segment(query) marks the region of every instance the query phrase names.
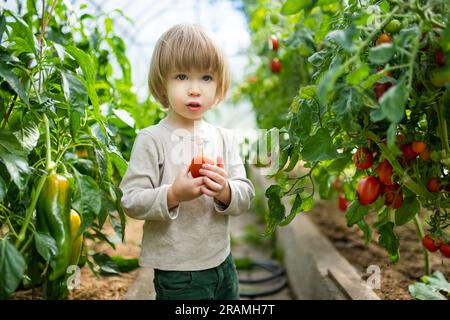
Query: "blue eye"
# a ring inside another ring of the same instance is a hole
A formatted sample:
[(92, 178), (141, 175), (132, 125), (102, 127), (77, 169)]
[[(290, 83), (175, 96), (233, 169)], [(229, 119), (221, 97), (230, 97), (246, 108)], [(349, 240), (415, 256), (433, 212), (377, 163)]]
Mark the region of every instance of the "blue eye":
[(176, 79), (182, 80), (186, 80), (187, 78), (188, 77), (184, 74), (180, 74), (176, 76)]
[(214, 79), (209, 75), (206, 75), (201, 78), (205, 81), (210, 81)]

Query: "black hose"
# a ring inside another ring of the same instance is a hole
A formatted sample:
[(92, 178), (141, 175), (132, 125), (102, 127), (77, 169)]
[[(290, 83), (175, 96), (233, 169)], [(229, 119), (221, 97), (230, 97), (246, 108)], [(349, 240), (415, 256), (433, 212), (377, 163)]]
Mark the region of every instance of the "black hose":
[(244, 284), (255, 284), (266, 283), (278, 279), (278, 284), (274, 287), (266, 290), (251, 292), (240, 292), (240, 297), (253, 298), (266, 296), (274, 294), (279, 292), (288, 286), (288, 282), (285, 273), (284, 269), (278, 262), (271, 260), (264, 261), (253, 261), (252, 268), (257, 267), (264, 269), (270, 272), (270, 275), (265, 277), (253, 279), (247, 279), (239, 278), (239, 283)]

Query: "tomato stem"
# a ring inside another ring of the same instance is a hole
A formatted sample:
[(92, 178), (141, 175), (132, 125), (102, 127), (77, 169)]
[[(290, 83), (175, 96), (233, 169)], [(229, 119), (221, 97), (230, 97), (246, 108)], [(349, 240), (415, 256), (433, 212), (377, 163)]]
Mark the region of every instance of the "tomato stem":
[(418, 214), (416, 214), (414, 218), (414, 221), (416, 226), (416, 230), (419, 237), (419, 240), (423, 249), (424, 256), (424, 271), (426, 275), (429, 275), (430, 273), (430, 269), (429, 256), (428, 252), (425, 248), (424, 249), (422, 244), (422, 240), (424, 237), (424, 232), (421, 223), (420, 219), (418, 216)]
[(448, 138), (448, 133), (446, 121), (444, 115), (444, 110), (443, 99), (440, 99), (437, 105), (437, 114), (439, 129), (439, 133), (441, 141), (442, 148), (445, 150), (446, 156), (444, 157), (448, 157), (450, 154), (450, 150)]

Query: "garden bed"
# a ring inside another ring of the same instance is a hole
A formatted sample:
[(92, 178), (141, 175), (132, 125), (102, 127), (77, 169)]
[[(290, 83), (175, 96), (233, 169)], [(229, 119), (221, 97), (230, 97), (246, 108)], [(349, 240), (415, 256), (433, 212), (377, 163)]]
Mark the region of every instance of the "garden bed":
[[(70, 292), (69, 300), (122, 300), (139, 271), (135, 270), (127, 273), (121, 273), (117, 275), (107, 275), (95, 276), (86, 264), (81, 270), (80, 288)], [(111, 248), (106, 242), (91, 244), (88, 247), (98, 253), (105, 253), (111, 256), (119, 255), (125, 258), (138, 258), (140, 253), (140, 244), (142, 233), (142, 221), (132, 219), (128, 219), (126, 230), (126, 238), (124, 244), (119, 241), (114, 241), (116, 244), (116, 249)], [(38, 287), (34, 290), (23, 290), (15, 292), (11, 297), (11, 299), (19, 300), (42, 299), (41, 290)], [(105, 223), (103, 231), (113, 239), (116, 237), (110, 223)]]
[[(320, 230), (331, 242), (339, 252), (343, 256), (361, 273), (363, 278), (372, 275), (366, 273), (368, 265), (378, 265), (381, 270), (381, 288), (373, 290), (381, 299), (396, 300), (407, 300), (412, 298), (408, 290), (408, 285), (420, 279), (424, 272), (423, 251), (413, 222), (396, 228), (396, 232), (400, 240), (400, 261), (395, 265), (390, 262), (386, 250), (377, 244), (378, 235), (374, 233), (368, 246), (364, 246), (364, 237), (362, 232), (356, 225), (351, 228), (346, 227), (345, 213), (339, 211), (336, 204), (319, 200), (311, 211), (307, 214)], [(448, 278), (450, 274), (450, 260), (443, 258), (437, 253), (430, 253), (430, 263), (431, 271), (440, 271)], [(368, 214), (368, 223), (372, 223), (369, 219), (374, 215)]]

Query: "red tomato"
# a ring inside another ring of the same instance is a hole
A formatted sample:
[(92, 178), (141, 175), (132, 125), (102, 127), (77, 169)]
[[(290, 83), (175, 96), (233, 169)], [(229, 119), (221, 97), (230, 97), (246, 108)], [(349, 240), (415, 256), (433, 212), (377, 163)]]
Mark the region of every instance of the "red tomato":
[(273, 51), (277, 51), (277, 50), (279, 47), (279, 41), (277, 37), (273, 35), (272, 35), (269, 40), (269, 49), (271, 49)]
[(376, 46), (378, 46), (384, 43), (391, 43), (392, 41), (391, 37), (387, 34), (386, 33), (382, 33), (378, 38), (376, 41)]
[(345, 195), (341, 194), (339, 194), (338, 201), (338, 206), (341, 211), (344, 212), (347, 210), (348, 204), (348, 203), (345, 198)]
[(196, 178), (200, 176), (199, 170), (202, 168), (202, 164), (209, 164), (214, 165), (214, 161), (211, 159), (205, 156), (194, 156), (191, 162), (190, 168), (189, 171), (190, 171), (193, 178)]
[(362, 149), (358, 149), (356, 153), (354, 154), (352, 158), (353, 162), (358, 169), (362, 169), (364, 170), (369, 168), (372, 167), (373, 163), (373, 156), (371, 152), (366, 148), (360, 148)]
[(443, 51), (441, 50), (443, 49), (437, 49), (435, 53), (435, 60), (436, 64), (437, 64), (442, 67), (443, 66), (445, 65), (445, 56)]
[(450, 258), (450, 243), (447, 243), (445, 244), (440, 247), (440, 251), (443, 256), (447, 258)]
[(435, 177), (433, 177), (429, 179), (427, 185), (427, 189), (431, 192), (436, 193), (434, 192), (439, 192), (441, 187), (441, 184), (439, 179)]
[(270, 63), (270, 67), (272, 72), (275, 73), (279, 73), (281, 71), (282, 65), (279, 59), (277, 58), (273, 58)]
[(379, 180), (385, 185), (393, 185), (392, 178), (393, 168), (389, 162), (388, 160), (383, 160), (385, 161), (380, 162), (377, 168), (377, 172), (379, 177)]
[(377, 178), (372, 176), (367, 176), (369, 177), (364, 177), (360, 179), (357, 185), (356, 190), (359, 201), (362, 205), (367, 205), (371, 204), (376, 201), (379, 195), (380, 191), (380, 183)]
[(385, 83), (376, 83), (374, 89), (377, 102), (381, 97), (392, 85), (392, 83), (391, 82), (387, 82)]
[(429, 236), (431, 235), (425, 235), (422, 241), (423, 246), (429, 251), (432, 252), (436, 252), (442, 245), (442, 240), (440, 239), (434, 240)]
[(413, 151), (412, 144), (405, 144), (400, 147), (400, 148), (403, 154), (408, 161), (410, 161), (416, 158), (417, 157), (417, 153)]
[(425, 150), (426, 148), (426, 144), (422, 141), (413, 141), (412, 144), (412, 148), (414, 152), (419, 154)]
[(393, 207), (394, 209), (398, 209), (401, 205), (403, 201), (403, 195), (401, 190), (400, 190), (397, 195), (397, 190), (401, 187), (397, 184), (393, 184), (395, 185), (382, 185), (381, 190), (381, 194), (384, 194), (385, 198), (385, 206), (390, 206), (393, 202)]
[[(424, 45), (425, 46), (421, 48), (422, 51), (425, 51), (429, 49), (430, 45), (428, 40), (424, 41), (427, 35), (427, 32), (422, 32), (422, 35), (420, 41), (420, 45)], [(424, 44), (425, 42), (425, 45)]]

